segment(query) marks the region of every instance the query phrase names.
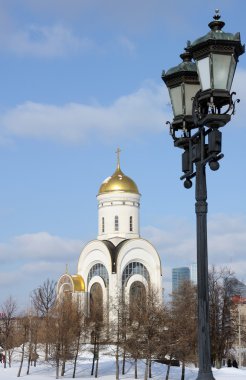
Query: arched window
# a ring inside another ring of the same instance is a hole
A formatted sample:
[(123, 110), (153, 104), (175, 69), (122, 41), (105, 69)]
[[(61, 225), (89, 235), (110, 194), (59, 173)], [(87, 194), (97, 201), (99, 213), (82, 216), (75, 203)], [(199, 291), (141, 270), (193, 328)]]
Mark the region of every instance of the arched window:
[(109, 278), (108, 273), (106, 268), (103, 264), (99, 263), (97, 263), (91, 268), (88, 275), (88, 279), (87, 280), (89, 285), (90, 280), (95, 276), (100, 276), (103, 280), (105, 284), (105, 286), (107, 286), (109, 282)]
[(149, 275), (148, 271), (145, 266), (141, 263), (137, 262), (130, 262), (125, 268), (122, 275), (122, 286), (124, 286), (126, 285), (128, 280), (131, 276), (135, 274), (139, 274), (143, 276), (146, 280), (148, 283), (149, 281)]
[(130, 216), (129, 225), (130, 232), (134, 231), (133, 230), (133, 218), (134, 217)]
[(115, 231), (119, 231), (119, 217), (117, 216), (115, 216)]
[(106, 232), (105, 231), (105, 221), (103, 216), (102, 218), (102, 233)]

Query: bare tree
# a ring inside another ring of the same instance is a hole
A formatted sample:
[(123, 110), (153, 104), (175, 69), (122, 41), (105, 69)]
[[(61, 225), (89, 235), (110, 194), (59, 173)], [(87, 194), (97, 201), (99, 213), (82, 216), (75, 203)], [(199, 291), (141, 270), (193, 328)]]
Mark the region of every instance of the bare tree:
[(108, 331), (108, 338), (111, 345), (111, 348), (115, 357), (116, 380), (119, 380), (120, 370), (120, 359), (121, 353), (123, 357), (122, 360), (122, 374), (126, 373), (125, 372), (125, 368), (126, 346), (126, 330), (127, 306), (128, 306), (125, 302), (123, 296), (121, 290), (115, 297), (113, 302), (110, 302), (110, 308), (111, 318), (109, 322)]
[(213, 267), (209, 274), (209, 284), (210, 316), (210, 326), (211, 350), (212, 364), (219, 368), (221, 367), (222, 360), (228, 353), (232, 347), (237, 335), (238, 329), (236, 305), (232, 301), (232, 289), (234, 274), (229, 268), (222, 268), (218, 270), (214, 267)]
[(24, 316), (19, 318), (19, 336), (22, 342), (21, 347), (21, 357), (20, 364), (18, 372), (17, 377), (20, 377), (23, 365), (24, 360), (26, 343), (27, 343), (28, 339), (28, 334), (30, 327), (30, 321), (28, 317), (29, 316), (24, 315)]
[(8, 361), (9, 367), (11, 367), (11, 349), (13, 349), (15, 345), (15, 339), (14, 341), (15, 335), (16, 322), (15, 319), (16, 315), (17, 307), (16, 301), (11, 297), (8, 297), (5, 302), (1, 305), (2, 313), (3, 314), (0, 323), (0, 344), (3, 348), (5, 352), (5, 358), (4, 365), (5, 369)]
[(74, 347), (76, 343), (76, 330), (78, 326), (78, 322), (77, 306), (72, 300), (71, 294), (66, 294), (63, 298), (59, 300), (54, 310), (55, 314), (54, 323), (55, 321), (56, 341), (56, 353), (57, 375), (59, 372), (59, 364), (61, 361), (61, 376), (64, 376), (66, 367), (66, 362), (73, 359), (74, 355)]
[(173, 337), (174, 341), (172, 345), (172, 351), (174, 351), (175, 355), (182, 363), (182, 367), (181, 380), (184, 380), (185, 376), (185, 364), (188, 362), (197, 362), (197, 298), (196, 287), (188, 281), (184, 281), (177, 291), (172, 295), (172, 319)]
[(80, 350), (83, 344), (85, 344), (88, 337), (88, 319), (81, 308), (81, 307), (80, 303), (77, 303), (73, 306), (75, 307), (74, 314), (74, 330), (75, 338), (74, 359), (73, 378), (75, 378), (76, 374), (77, 361), (79, 353)]
[(130, 293), (129, 307), (128, 329), (126, 343), (128, 351), (134, 359), (135, 363), (135, 378), (137, 378), (137, 360), (140, 358), (145, 360), (145, 372), (144, 379), (147, 380), (148, 377), (152, 378), (151, 369), (152, 357), (157, 355), (157, 351), (160, 343), (160, 334), (162, 314), (162, 308), (157, 295), (154, 290), (149, 287), (146, 292), (142, 286), (136, 287), (136, 292)]
[(158, 334), (159, 336), (159, 343), (157, 347), (156, 354), (156, 358), (162, 362), (162, 363), (167, 364), (166, 371), (166, 375), (165, 380), (169, 379), (170, 370), (172, 361), (175, 356), (175, 351), (177, 338), (177, 334), (176, 330), (175, 321), (172, 315), (172, 309), (170, 304), (165, 304), (163, 303), (160, 310), (160, 322)]
[(41, 334), (42, 336), (42, 321), (33, 308), (31, 308), (28, 312), (29, 325), (28, 338), (28, 353), (27, 372), (27, 376), (30, 372), (30, 367), (34, 362), (34, 366), (36, 366), (37, 358), (38, 358), (37, 347), (38, 342), (40, 339)]
[(73, 378), (75, 378), (77, 361), (82, 342), (85, 343), (85, 339), (87, 335), (87, 320), (79, 304), (72, 298), (72, 294), (68, 292), (62, 296), (53, 308), (50, 314), (49, 328), (49, 332), (51, 347), (49, 358), (50, 363), (56, 366), (56, 378), (58, 379), (60, 375), (64, 377), (66, 369), (66, 365), (68, 361), (73, 362)]
[(106, 342), (108, 336), (107, 332), (108, 328), (108, 310), (107, 305), (103, 305), (102, 291), (99, 284), (95, 283), (93, 291), (91, 289), (89, 325), (91, 336), (91, 341), (93, 345), (93, 357), (91, 371), (91, 375), (95, 374), (94, 375), (96, 379), (98, 377), (99, 361), (99, 356), (100, 346)]
[(41, 286), (34, 290), (31, 296), (32, 301), (34, 308), (36, 312), (40, 317), (44, 319), (45, 323), (44, 328), (45, 352), (45, 360), (49, 359), (48, 358), (49, 336), (49, 330), (50, 314), (56, 300), (56, 291), (55, 287), (56, 285), (54, 281), (47, 279)]

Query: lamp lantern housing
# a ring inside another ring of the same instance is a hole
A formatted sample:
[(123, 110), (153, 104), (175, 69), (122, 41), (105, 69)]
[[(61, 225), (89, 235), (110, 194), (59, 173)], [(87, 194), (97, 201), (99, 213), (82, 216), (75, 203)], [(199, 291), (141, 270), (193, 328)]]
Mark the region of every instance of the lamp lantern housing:
[(193, 118), (192, 117), (193, 99), (198, 91), (200, 90), (200, 85), (197, 72), (196, 64), (192, 60), (192, 55), (187, 50), (179, 56), (183, 61), (179, 65), (172, 68), (167, 71), (168, 72), (162, 71), (162, 79), (166, 85), (168, 89), (173, 111), (174, 118), (172, 124), (172, 128), (175, 130), (180, 130), (184, 129), (188, 130), (194, 128)]
[(217, 9), (213, 21), (208, 24), (211, 30), (204, 36), (199, 38), (189, 45), (189, 51), (196, 62), (199, 77), (201, 85), (201, 92), (199, 100), (202, 105), (206, 106), (206, 103), (213, 103), (215, 108), (220, 109), (224, 106), (230, 105), (231, 101), (231, 97), (230, 92), (239, 56), (245, 52), (245, 45), (241, 45), (240, 33), (233, 34), (231, 33), (227, 33), (222, 30), (225, 24), (220, 18), (219, 12)]

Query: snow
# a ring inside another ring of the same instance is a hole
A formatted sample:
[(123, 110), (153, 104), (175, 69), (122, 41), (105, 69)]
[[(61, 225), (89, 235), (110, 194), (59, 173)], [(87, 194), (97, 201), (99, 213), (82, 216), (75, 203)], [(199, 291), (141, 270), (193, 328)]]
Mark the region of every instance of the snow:
[[(48, 364), (39, 360), (36, 367), (30, 367), (30, 374), (26, 376), (27, 364), (28, 363), (24, 362), (20, 378), (24, 378), (28, 380), (41, 380), (56, 379), (55, 368)], [(115, 359), (113, 355), (105, 354), (100, 354), (98, 378), (102, 380), (115, 380)], [(245, 380), (246, 376), (246, 368), (244, 369), (228, 368), (226, 367), (221, 369), (213, 369), (213, 374), (216, 380)], [(78, 361), (76, 374), (76, 378), (82, 378), (85, 380), (93, 379), (95, 377), (90, 375), (92, 356), (89, 352), (86, 354), (82, 352), (83, 360)], [(12, 367), (4, 369), (2, 364), (0, 362), (0, 380), (11, 380), (16, 378), (19, 366), (19, 361), (13, 361)], [(167, 369), (166, 365), (154, 362), (152, 366), (152, 376), (153, 380), (161, 380), (165, 379), (166, 369)], [(134, 365), (132, 360), (128, 359), (126, 363), (126, 375), (120, 375), (120, 380), (134, 380)], [(186, 367), (185, 380), (196, 380), (198, 369), (191, 367)], [(181, 367), (171, 367), (169, 378), (171, 380), (179, 380), (181, 376)], [(66, 373), (63, 379), (72, 379), (73, 369), (73, 363), (69, 361), (66, 365)], [(138, 362), (138, 379), (143, 379), (145, 366), (144, 361), (140, 360)], [(121, 361), (120, 363), (120, 370), (121, 368)]]

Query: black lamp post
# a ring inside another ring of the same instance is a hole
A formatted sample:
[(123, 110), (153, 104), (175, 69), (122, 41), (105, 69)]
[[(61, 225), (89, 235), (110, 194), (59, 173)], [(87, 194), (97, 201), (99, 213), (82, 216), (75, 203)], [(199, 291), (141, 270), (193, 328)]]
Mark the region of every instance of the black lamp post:
[(235, 103), (240, 100), (233, 101), (232, 97), (236, 93), (230, 93), (232, 83), (239, 56), (244, 53), (245, 49), (241, 42), (239, 33), (233, 34), (221, 31), (225, 24), (220, 19), (219, 11), (217, 10), (213, 21), (209, 23), (210, 32), (192, 43), (188, 42), (185, 52), (180, 57), (184, 60), (179, 65), (167, 71), (162, 73), (162, 78), (169, 90), (174, 116), (173, 123), (168, 123), (170, 127), (170, 133), (174, 142), (174, 146), (183, 149), (182, 158), (182, 168), (183, 174), (180, 179), (184, 181), (185, 188), (191, 188), (192, 184), (191, 178), (196, 177), (195, 205), (197, 229), (197, 267), (198, 289), (198, 341), (199, 371), (197, 380), (214, 380), (211, 365), (209, 326), (208, 272), (207, 245), (207, 209), (206, 164), (208, 163), (211, 170), (219, 169), (219, 161), (223, 156), (221, 149), (222, 134), (219, 128), (225, 126), (230, 120), (235, 108)]

